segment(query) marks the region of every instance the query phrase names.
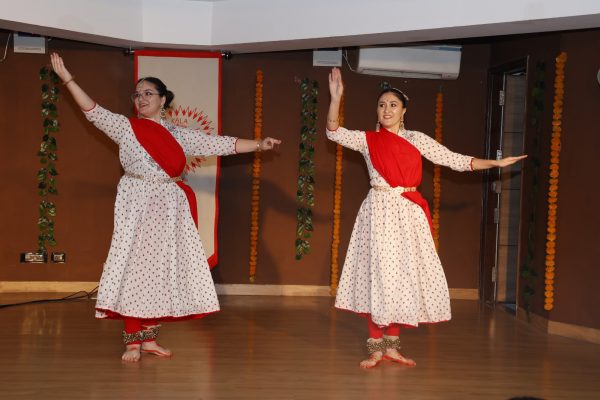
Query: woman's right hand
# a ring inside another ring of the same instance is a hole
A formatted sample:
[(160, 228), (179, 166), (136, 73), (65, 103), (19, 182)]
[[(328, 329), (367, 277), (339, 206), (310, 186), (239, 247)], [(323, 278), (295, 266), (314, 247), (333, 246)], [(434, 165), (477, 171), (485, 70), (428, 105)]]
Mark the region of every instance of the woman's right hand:
[(73, 79), (73, 77), (69, 71), (68, 71), (64, 65), (63, 59), (56, 53), (52, 53), (50, 57), (52, 67), (54, 71), (63, 82), (67, 82)]
[(334, 67), (331, 71), (329, 75), (329, 87), (331, 99), (333, 101), (340, 101), (343, 94), (344, 89), (343, 85), (341, 72), (339, 69)]

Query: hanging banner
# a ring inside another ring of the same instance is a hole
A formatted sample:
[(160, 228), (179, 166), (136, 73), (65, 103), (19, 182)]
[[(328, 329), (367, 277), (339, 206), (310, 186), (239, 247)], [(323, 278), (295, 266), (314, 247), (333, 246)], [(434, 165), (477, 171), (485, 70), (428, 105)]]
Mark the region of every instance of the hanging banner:
[[(178, 126), (194, 129), (213, 135), (220, 135), (221, 97), (221, 54), (212, 52), (152, 51), (135, 50), (135, 82), (140, 78), (151, 76), (161, 79), (176, 96), (167, 114), (167, 120)], [(198, 207), (198, 227), (202, 243), (210, 266), (214, 267), (217, 263), (218, 183), (220, 170), (218, 157), (195, 157), (189, 154), (184, 181), (195, 191)]]

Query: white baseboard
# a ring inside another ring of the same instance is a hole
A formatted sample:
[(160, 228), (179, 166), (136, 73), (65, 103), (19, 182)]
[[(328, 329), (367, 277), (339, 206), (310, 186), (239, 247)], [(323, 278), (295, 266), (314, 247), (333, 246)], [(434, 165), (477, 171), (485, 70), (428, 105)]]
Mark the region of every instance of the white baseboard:
[(454, 300), (479, 300), (479, 289), (457, 288), (449, 288), (450, 298)]
[(326, 297), (330, 296), (330, 290), (329, 286), (303, 285), (272, 285), (250, 284), (216, 284), (216, 290), (218, 295), (260, 295), (283, 296), (319, 296)]
[[(217, 293), (221, 295), (264, 295), (287, 296), (322, 296), (326, 297), (330, 296), (330, 290), (329, 286), (297, 285), (271, 285), (249, 284), (216, 284)], [(451, 299), (464, 300), (478, 300), (478, 289), (460, 289), (451, 288), (449, 290)]]
[[(330, 296), (330, 290), (329, 286), (306, 285), (271, 285), (249, 284), (216, 284), (216, 290), (219, 295), (259, 295), (282, 296), (319, 296), (326, 297)], [(91, 291), (99, 284), (96, 282), (70, 282), (48, 281), (0, 281), (0, 293), (34, 293), (38, 292), (55, 293), (70, 293), (80, 291)], [(452, 288), (449, 290), (451, 299), (464, 300), (478, 300), (478, 289), (471, 289)]]
[(548, 333), (586, 341), (598, 344), (600, 344), (600, 329), (596, 329), (587, 327), (564, 323), (552, 321), (548, 321)]
[(98, 282), (73, 282), (51, 281), (0, 281), (0, 293), (72, 293), (80, 291), (90, 291), (98, 286)]

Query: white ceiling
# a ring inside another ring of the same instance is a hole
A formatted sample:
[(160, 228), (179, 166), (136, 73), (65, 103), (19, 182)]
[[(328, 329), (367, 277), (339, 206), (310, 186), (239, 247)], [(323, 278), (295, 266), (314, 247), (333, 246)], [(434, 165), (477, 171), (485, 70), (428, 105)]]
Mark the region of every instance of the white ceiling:
[(0, 28), (128, 48), (141, 48), (145, 47), (179, 49), (216, 50), (239, 52), (256, 52), (405, 43), (577, 29), (600, 28), (600, 0), (314, 0), (61, 0), (0, 0)]

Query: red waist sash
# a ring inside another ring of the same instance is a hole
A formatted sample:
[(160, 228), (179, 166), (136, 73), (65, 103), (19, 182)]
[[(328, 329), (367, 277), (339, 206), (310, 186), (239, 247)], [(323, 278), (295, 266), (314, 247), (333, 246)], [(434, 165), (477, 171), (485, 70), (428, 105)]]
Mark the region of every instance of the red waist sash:
[[(159, 166), (172, 178), (180, 176), (183, 172), (186, 162), (186, 156), (181, 146), (168, 130), (158, 123), (148, 119), (144, 119), (130, 118), (129, 120), (135, 135), (138, 141)], [(184, 192), (188, 201), (192, 217), (196, 226), (198, 226), (198, 217), (196, 197), (192, 189), (182, 181), (175, 182)]]
[[(373, 166), (376, 170), (386, 181), (392, 187), (417, 187), (420, 185), (422, 176), (422, 163), (420, 151), (405, 139), (382, 128), (379, 132), (370, 131), (366, 132), (366, 137), (371, 161)], [(401, 194), (405, 198), (420, 206), (423, 210), (432, 230), (432, 224), (428, 204), (425, 198), (417, 191), (408, 191)]]

